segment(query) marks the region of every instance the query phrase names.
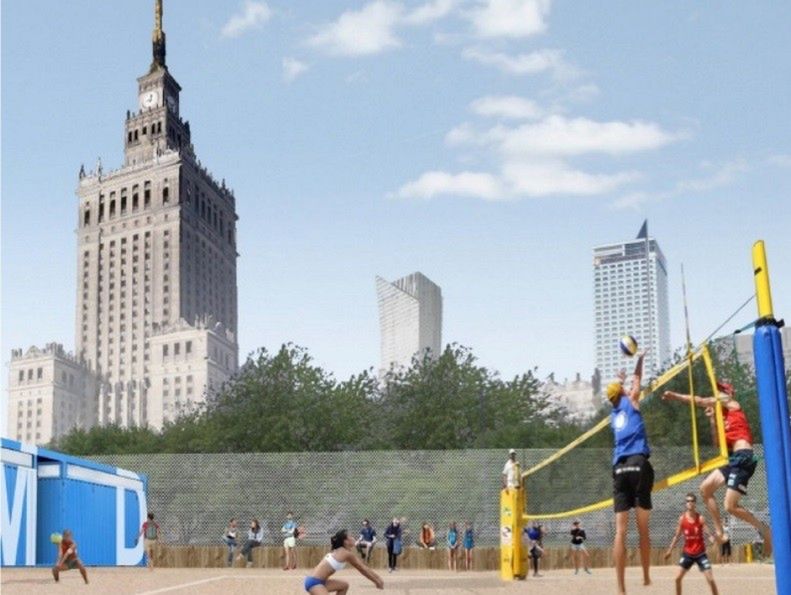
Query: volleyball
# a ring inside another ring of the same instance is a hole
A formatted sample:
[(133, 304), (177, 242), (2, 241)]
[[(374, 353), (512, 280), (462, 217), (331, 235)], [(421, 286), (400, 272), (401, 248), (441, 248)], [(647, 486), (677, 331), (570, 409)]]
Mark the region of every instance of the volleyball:
[(637, 351), (638, 347), (638, 343), (634, 336), (626, 335), (619, 340), (619, 346), (624, 355), (631, 357), (635, 355)]
[(60, 533), (54, 532), (55, 533), (51, 533), (50, 538), (51, 543), (56, 544), (60, 544), (62, 541), (62, 536)]

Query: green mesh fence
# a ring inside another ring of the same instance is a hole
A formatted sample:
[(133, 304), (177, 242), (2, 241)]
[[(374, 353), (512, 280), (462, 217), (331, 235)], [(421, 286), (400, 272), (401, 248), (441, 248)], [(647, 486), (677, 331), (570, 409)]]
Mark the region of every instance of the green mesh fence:
[[(253, 517), (260, 519), (267, 544), (281, 543), (280, 530), (287, 510), (293, 510), (298, 521), (307, 529), (306, 543), (325, 544), (330, 534), (343, 527), (357, 532), (362, 518), (369, 518), (381, 537), (389, 520), (396, 516), (403, 519), (407, 546), (415, 543), (422, 521), (434, 524), (440, 544), (444, 542), (448, 522), (473, 522), (477, 545), (498, 545), (500, 475), (508, 453), (498, 450), (469, 450), (461, 451), (386, 451), (315, 453), (182, 454), (126, 455), (93, 457), (99, 461), (148, 475), (149, 506), (162, 528), (165, 543), (217, 545), (229, 518), (236, 517), (243, 529)], [(606, 489), (610, 484), (608, 448), (579, 449), (586, 461), (546, 485), (527, 485), (528, 509), (541, 500), (563, 502), (573, 493)], [(683, 505), (683, 493), (697, 490), (701, 477), (654, 494), (652, 537), (656, 546), (663, 546), (670, 540)], [(580, 516), (592, 546), (610, 546), (614, 531), (612, 511), (603, 510)], [(742, 503), (764, 520), (768, 520), (764, 465), (760, 463)], [(558, 546), (566, 543), (571, 519), (544, 522), (549, 532), (545, 543)], [(552, 451), (548, 449), (519, 450), (519, 459), (523, 470), (547, 457)], [(735, 543), (753, 541), (757, 536), (752, 528), (740, 522), (732, 528)], [(596, 478), (582, 475), (579, 470), (587, 467), (598, 469)]]

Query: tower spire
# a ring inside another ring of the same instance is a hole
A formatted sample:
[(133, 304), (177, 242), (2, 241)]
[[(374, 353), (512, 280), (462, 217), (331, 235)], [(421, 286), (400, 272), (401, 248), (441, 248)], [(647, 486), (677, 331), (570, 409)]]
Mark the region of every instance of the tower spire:
[(166, 38), (165, 33), (162, 28), (163, 0), (155, 0), (155, 14), (154, 27), (152, 37), (152, 41), (153, 61), (150, 70), (152, 72), (160, 67), (166, 69), (165, 55), (166, 57)]

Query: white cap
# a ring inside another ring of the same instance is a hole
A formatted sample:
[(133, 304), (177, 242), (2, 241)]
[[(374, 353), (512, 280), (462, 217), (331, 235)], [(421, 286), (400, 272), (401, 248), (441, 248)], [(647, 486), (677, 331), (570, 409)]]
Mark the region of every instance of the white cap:
[(516, 454), (517, 451), (515, 449), (511, 448), (509, 451), (509, 454)]

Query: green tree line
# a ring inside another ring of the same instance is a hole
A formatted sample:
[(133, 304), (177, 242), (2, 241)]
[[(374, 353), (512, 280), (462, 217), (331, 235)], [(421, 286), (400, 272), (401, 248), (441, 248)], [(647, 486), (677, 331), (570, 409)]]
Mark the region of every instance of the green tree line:
[[(505, 380), (497, 372), (482, 366), (469, 348), (449, 344), (438, 358), (416, 357), (409, 368), (393, 368), (380, 378), (370, 369), (340, 381), (316, 364), (306, 349), (287, 343), (274, 353), (262, 348), (249, 357), (236, 376), (198, 408), (185, 412), (158, 432), (146, 427), (97, 426), (88, 430), (76, 429), (49, 445), (55, 449), (79, 455), (151, 453), (280, 452), (403, 449), (422, 450), (481, 448), (554, 448), (566, 444), (608, 413), (606, 404), (592, 414), (588, 423), (574, 422), (566, 410), (541, 388), (535, 369)], [(689, 409), (666, 403), (653, 394), (643, 410), (653, 445), (682, 445), (690, 443)], [(715, 370), (732, 381), (760, 442), (754, 379), (748, 368), (739, 365), (733, 355), (715, 355)], [(595, 447), (611, 445), (610, 431), (603, 431), (583, 445)], [(708, 383), (701, 365), (693, 367), (694, 385), (705, 392)], [(687, 392), (687, 374), (673, 379), (672, 389)], [(702, 414), (698, 420), (699, 433), (704, 437), (707, 430)]]

